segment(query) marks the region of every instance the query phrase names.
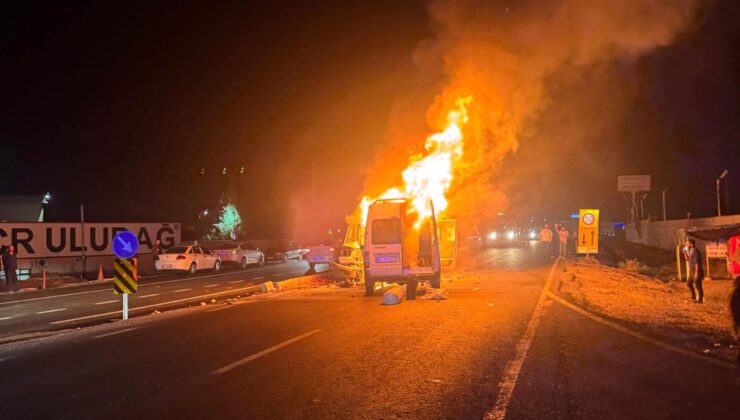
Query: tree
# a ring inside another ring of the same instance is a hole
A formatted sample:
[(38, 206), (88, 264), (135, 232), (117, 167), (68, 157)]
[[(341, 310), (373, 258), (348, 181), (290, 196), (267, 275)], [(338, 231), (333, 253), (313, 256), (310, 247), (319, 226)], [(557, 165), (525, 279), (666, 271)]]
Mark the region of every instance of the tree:
[(242, 220), (239, 211), (228, 195), (224, 194), (220, 200), (221, 208), (217, 223), (212, 224), (213, 228), (206, 236), (207, 239), (228, 239), (235, 240), (241, 232), (242, 228)]

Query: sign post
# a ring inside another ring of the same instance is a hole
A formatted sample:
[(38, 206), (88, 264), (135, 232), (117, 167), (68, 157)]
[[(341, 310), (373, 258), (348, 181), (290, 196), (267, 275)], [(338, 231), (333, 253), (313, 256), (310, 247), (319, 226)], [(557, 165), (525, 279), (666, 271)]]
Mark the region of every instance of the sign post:
[(580, 209), (579, 216), (579, 223), (577, 243), (577, 252), (581, 254), (586, 254), (587, 258), (591, 254), (598, 254), (599, 238), (599, 209)]
[(138, 240), (134, 234), (129, 231), (124, 231), (117, 234), (113, 240), (113, 248), (114, 252), (117, 257), (114, 262), (114, 293), (122, 295), (122, 320), (128, 320), (128, 295), (137, 292), (137, 270), (138, 272), (136, 254), (138, 250), (139, 244)]
[(631, 193), (632, 201), (629, 214), (630, 214), (630, 221), (635, 221), (637, 218), (637, 206), (636, 193), (640, 192), (644, 194), (641, 200), (642, 200), (646, 197), (648, 192), (651, 191), (651, 175), (620, 175), (618, 178), (618, 191), (623, 193), (627, 192)]

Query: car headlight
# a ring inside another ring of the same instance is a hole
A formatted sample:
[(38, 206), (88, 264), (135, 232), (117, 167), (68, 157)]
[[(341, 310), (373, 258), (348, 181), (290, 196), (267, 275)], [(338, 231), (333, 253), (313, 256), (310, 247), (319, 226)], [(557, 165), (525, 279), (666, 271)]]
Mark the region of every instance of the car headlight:
[(497, 233), (495, 232), (490, 232), (488, 235), (488, 239), (491, 240), (495, 240), (497, 237)]
[(536, 233), (534, 231), (530, 231), (529, 236), (530, 239), (535, 239), (536, 237)]
[(508, 231), (507, 234), (507, 238), (511, 240), (515, 238), (515, 232), (513, 231)]

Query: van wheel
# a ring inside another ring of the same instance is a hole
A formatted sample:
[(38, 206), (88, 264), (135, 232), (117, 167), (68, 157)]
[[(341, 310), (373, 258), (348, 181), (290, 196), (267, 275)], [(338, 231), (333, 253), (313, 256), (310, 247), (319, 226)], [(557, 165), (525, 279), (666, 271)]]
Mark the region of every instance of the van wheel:
[(217, 272), (220, 271), (221, 267), (221, 263), (218, 259), (214, 264), (213, 271)]
[(241, 268), (243, 269), (247, 268), (248, 264), (247, 259), (246, 257), (243, 257), (241, 261)]
[(316, 268), (315, 267), (316, 264), (312, 262), (309, 262), (309, 266), (311, 270), (312, 268), (312, 270)]
[(365, 282), (365, 293), (367, 297), (370, 297), (374, 295), (374, 281), (367, 278), (367, 276), (366, 275)]
[(264, 255), (261, 255), (259, 259), (259, 263), (257, 264), (261, 267), (262, 265), (263, 267), (265, 263), (265, 259)]
[(418, 282), (414, 280), (406, 282), (407, 294), (407, 300), (415, 300), (416, 298), (416, 294)]
[(431, 279), (430, 284), (432, 288), (439, 289), (441, 286), (441, 275), (438, 274), (438, 275)]
[(191, 263), (191, 264), (188, 270), (188, 274), (195, 274), (197, 270), (196, 265), (195, 263)]

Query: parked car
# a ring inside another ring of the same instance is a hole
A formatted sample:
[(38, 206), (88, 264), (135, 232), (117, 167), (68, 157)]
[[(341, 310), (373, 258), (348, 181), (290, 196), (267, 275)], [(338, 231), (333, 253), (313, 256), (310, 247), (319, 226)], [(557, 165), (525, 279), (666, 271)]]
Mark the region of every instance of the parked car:
[(265, 258), (264, 254), (261, 250), (250, 243), (245, 242), (241, 243), (227, 243), (220, 245), (214, 253), (220, 258), (222, 263), (233, 263), (238, 264), (241, 268), (245, 268), (250, 265), (255, 265), (262, 266), (265, 262)]
[(305, 252), (304, 250), (297, 241), (281, 241), (269, 247), (264, 253), (266, 261), (273, 261), (286, 262), (291, 259), (301, 260)]
[(178, 246), (167, 249), (164, 253), (159, 255), (159, 259), (155, 263), (155, 267), (157, 271), (167, 271), (171, 270), (184, 271), (193, 274), (198, 270), (211, 269), (218, 272), (221, 268), (221, 259), (215, 255), (205, 246), (191, 245), (193, 246)]
[(336, 256), (335, 247), (322, 243), (317, 243), (306, 247), (307, 251), (303, 257), (308, 261), (309, 267), (313, 269), (318, 264), (331, 264), (336, 261)]

